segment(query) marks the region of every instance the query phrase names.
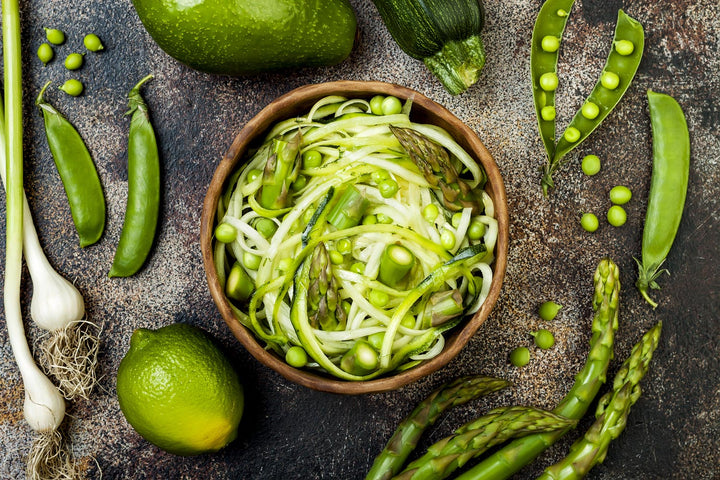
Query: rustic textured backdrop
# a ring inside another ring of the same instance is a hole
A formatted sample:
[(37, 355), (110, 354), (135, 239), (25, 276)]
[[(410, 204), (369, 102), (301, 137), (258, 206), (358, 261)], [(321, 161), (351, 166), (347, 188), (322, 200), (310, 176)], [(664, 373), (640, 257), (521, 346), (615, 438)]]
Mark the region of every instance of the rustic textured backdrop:
[[(646, 27), (646, 51), (636, 80), (613, 114), (570, 158), (557, 177), (559, 189), (546, 201), (538, 186), (538, 167), (543, 161), (543, 147), (537, 134), (529, 84), (529, 41), (540, 0), (487, 1), (487, 23), (483, 36), (489, 57), (480, 82), (458, 98), (449, 96), (421, 64), (404, 55), (393, 43), (370, 0), (351, 0), (359, 18), (360, 40), (351, 57), (339, 66), (238, 78), (211, 76), (193, 71), (165, 55), (147, 35), (128, 0), (118, 2), (25, 0), (22, 5), (25, 100), (26, 187), (41, 238), (52, 263), (79, 286), (86, 299), (89, 318), (104, 325), (100, 365), (101, 385), (91, 400), (72, 404), (69, 432), (88, 478), (361, 479), (401, 418), (425, 395), (443, 381), (464, 373), (494, 374), (514, 381), (513, 389), (450, 412), (421, 443), (424, 447), (491, 407), (514, 403), (553, 407), (566, 392), (586, 355), (589, 336), (591, 277), (598, 260), (607, 254), (621, 266), (624, 292), (613, 374), (643, 331), (662, 318), (665, 324), (662, 341), (624, 434), (612, 444), (607, 460), (590, 474), (594, 479), (712, 479), (720, 472), (720, 341), (718, 264), (720, 237), (720, 144), (718, 102), (720, 95), (720, 10), (717, 0), (588, 0), (576, 2), (560, 57), (559, 128), (564, 127), (598, 76), (611, 40), (618, 8), (623, 8)], [(478, 134), (497, 160), (506, 182), (511, 216), (510, 260), (502, 296), (488, 321), (454, 362), (432, 376), (391, 393), (352, 397), (318, 393), (290, 383), (251, 358), (229, 334), (208, 293), (199, 250), (199, 218), (205, 191), (218, 161), (242, 125), (275, 97), (301, 85), (339, 79), (391, 81), (415, 89), (449, 108)], [(139, 437), (121, 415), (115, 393), (115, 373), (135, 327), (159, 327), (179, 320), (201, 326), (217, 338), (235, 364), (247, 391), (247, 407), (239, 438), (221, 453), (185, 459), (164, 453)], [(80, 48), (83, 34), (93, 30), (103, 39), (107, 51), (89, 56), (79, 74), (88, 90), (75, 100), (53, 89), (46, 96), (71, 119), (86, 140), (99, 169), (108, 203), (108, 229), (98, 244), (83, 250), (78, 247), (64, 192), (48, 150), (33, 98), (48, 79), (59, 85), (69, 74), (57, 59), (44, 69), (34, 54), (43, 37), (42, 26), (60, 27), (69, 35), (63, 53)], [(689, 193), (678, 238), (666, 265), (673, 275), (662, 278), (661, 307), (652, 312), (633, 288), (651, 169), (651, 136), (645, 93), (648, 88), (674, 95), (687, 113), (693, 149)], [(125, 168), (128, 120), (124, 115), (127, 90), (150, 71), (157, 76), (144, 90), (159, 136), (163, 166), (162, 214), (156, 247), (146, 268), (129, 280), (106, 277), (121, 227), (127, 188)], [(3, 327), (0, 334), (0, 478), (21, 478), (32, 434), (22, 417), (23, 389)], [(535, 313), (538, 303), (551, 298), (566, 306), (551, 326), (558, 341), (552, 350), (535, 352), (531, 365), (519, 370), (507, 364), (507, 353), (516, 346), (531, 343), (527, 333), (541, 324)], [(581, 211), (603, 212), (608, 208), (607, 190), (624, 183), (633, 190), (626, 226), (616, 229), (603, 222), (595, 235), (584, 232), (577, 223)], [(563, 455), (580, 432), (574, 432), (517, 476), (530, 479)], [(605, 164), (601, 173), (591, 179), (580, 172), (579, 158), (588, 153), (598, 154)], [(32, 283), (24, 279), (26, 307)], [(39, 333), (29, 326), (31, 339)]]

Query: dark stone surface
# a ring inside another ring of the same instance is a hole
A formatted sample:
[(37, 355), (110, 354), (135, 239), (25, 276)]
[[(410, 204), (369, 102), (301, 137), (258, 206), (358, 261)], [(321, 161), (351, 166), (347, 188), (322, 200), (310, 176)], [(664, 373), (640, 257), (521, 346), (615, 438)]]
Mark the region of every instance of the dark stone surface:
[[(457, 409), (443, 417), (422, 441), (423, 448), (489, 408), (514, 403), (553, 407), (566, 392), (586, 355), (589, 336), (591, 277), (598, 260), (607, 254), (620, 265), (625, 283), (613, 375), (643, 331), (662, 318), (665, 326), (661, 343), (625, 432), (612, 444), (606, 461), (589, 475), (595, 479), (712, 479), (720, 469), (720, 284), (717, 260), (720, 256), (720, 146), (718, 102), (720, 95), (720, 7), (715, 0), (576, 2), (560, 57), (559, 128), (564, 127), (600, 73), (620, 7), (646, 26), (646, 52), (636, 80), (616, 110), (569, 159), (557, 178), (558, 190), (546, 201), (539, 190), (537, 170), (544, 156), (536, 128), (528, 79), (530, 34), (541, 1), (487, 1), (487, 25), (483, 35), (489, 57), (481, 81), (462, 96), (450, 97), (421, 64), (402, 54), (390, 38), (369, 0), (351, 0), (359, 17), (360, 41), (350, 59), (338, 66), (237, 78), (211, 76), (190, 70), (163, 54), (145, 32), (128, 0), (115, 2), (26, 0), (22, 4), (25, 93), (25, 183), (42, 242), (54, 267), (77, 283), (86, 300), (89, 318), (104, 325), (100, 365), (101, 385), (91, 400), (72, 404), (69, 432), (87, 478), (138, 478), (361, 479), (399, 421), (435, 386), (460, 374), (481, 373), (512, 379), (514, 388)], [(230, 335), (208, 294), (199, 249), (199, 218), (205, 190), (220, 158), (244, 123), (275, 97), (303, 84), (339, 79), (384, 80), (414, 88), (443, 104), (475, 130), (495, 157), (505, 178), (512, 218), (509, 266), (502, 297), (482, 330), (447, 368), (392, 393), (352, 397), (318, 393), (290, 383), (252, 359)], [(206, 329), (218, 339), (236, 366), (247, 389), (247, 408), (238, 440), (219, 453), (186, 459), (166, 454), (141, 439), (124, 420), (115, 397), (115, 373), (135, 327), (155, 327), (183, 320)], [(678, 238), (666, 265), (673, 275), (662, 277), (658, 310), (648, 309), (633, 287), (651, 171), (651, 139), (645, 92), (648, 88), (672, 94), (686, 110), (693, 149), (689, 193)], [(98, 245), (80, 250), (62, 187), (43, 136), (41, 120), (32, 102), (47, 79), (58, 85), (71, 75), (60, 64), (66, 54), (81, 48), (84, 33), (95, 31), (106, 45), (106, 52), (86, 55), (86, 64), (76, 75), (88, 86), (85, 94), (75, 100), (52, 88), (46, 96), (78, 127), (96, 161), (108, 202), (108, 228)], [(157, 77), (144, 89), (162, 149), (163, 181), (162, 217), (152, 258), (139, 274), (129, 279), (106, 278), (121, 227), (126, 195), (126, 93), (149, 71)], [(22, 417), (23, 390), (5, 333), (0, 336), (0, 478), (21, 478), (32, 434)], [(535, 313), (538, 303), (551, 298), (566, 306), (551, 326), (558, 343), (549, 351), (534, 351), (531, 365), (519, 370), (508, 365), (506, 353), (519, 344), (530, 344), (529, 332), (541, 324)], [(620, 229), (608, 226), (602, 218), (609, 205), (606, 192), (616, 184), (626, 184), (635, 194), (627, 206), (628, 223)], [(44, 69), (34, 53), (42, 39), (42, 26), (62, 27), (69, 37), (55, 61)], [(545, 466), (562, 457), (579, 434), (576, 430), (516, 477), (533, 479)], [(603, 171), (591, 179), (580, 172), (579, 159), (590, 152), (603, 159)], [(595, 211), (602, 221), (595, 235), (582, 231), (577, 220), (583, 211)], [(31, 282), (24, 279), (24, 305), (28, 305)], [(38, 338), (37, 328), (27, 325), (31, 342)]]

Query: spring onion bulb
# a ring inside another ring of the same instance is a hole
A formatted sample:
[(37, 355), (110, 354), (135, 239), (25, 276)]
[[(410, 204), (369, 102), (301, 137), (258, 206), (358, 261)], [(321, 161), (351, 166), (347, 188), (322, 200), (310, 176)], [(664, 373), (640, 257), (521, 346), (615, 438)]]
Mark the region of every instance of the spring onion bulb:
[[(410, 120), (410, 102), (399, 113), (377, 114), (366, 100), (332, 96), (319, 100), (305, 115), (279, 122), (233, 177), (218, 206), (217, 225), (233, 227), (215, 238), (214, 255), (218, 275), (237, 319), (282, 358), (295, 358), (299, 348), (307, 354), (307, 362), (294, 362), (348, 380), (370, 379), (398, 370), (408, 369), (439, 354), (445, 346), (444, 334), (480, 308), (490, 289), (497, 229), (491, 197), (484, 192), (486, 173), (447, 132), (435, 126), (418, 124)], [(259, 259), (251, 263), (245, 260), (249, 254)]]

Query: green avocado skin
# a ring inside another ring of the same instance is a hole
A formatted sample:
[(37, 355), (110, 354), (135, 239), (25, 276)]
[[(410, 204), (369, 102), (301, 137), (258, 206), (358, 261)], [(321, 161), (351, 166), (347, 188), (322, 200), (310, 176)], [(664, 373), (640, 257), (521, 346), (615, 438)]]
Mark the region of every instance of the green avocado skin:
[(242, 75), (287, 68), (334, 65), (348, 57), (354, 45), (357, 27), (356, 15), (347, 0), (132, 0), (140, 19), (150, 35), (165, 52), (186, 65), (203, 72), (231, 75)]

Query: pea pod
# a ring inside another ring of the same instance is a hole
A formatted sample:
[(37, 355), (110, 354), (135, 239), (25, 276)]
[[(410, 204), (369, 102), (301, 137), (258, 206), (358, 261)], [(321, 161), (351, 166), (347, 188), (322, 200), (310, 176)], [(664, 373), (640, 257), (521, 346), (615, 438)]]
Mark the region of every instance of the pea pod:
[(671, 97), (665, 94), (647, 91), (653, 138), (653, 166), (648, 205), (643, 233), (642, 248), (642, 263), (636, 259), (639, 267), (639, 276), (636, 285), (643, 297), (655, 308), (658, 304), (648, 295), (648, 288), (659, 289), (656, 279), (667, 270), (661, 268), (674, 241), (680, 222), (684, 206), (689, 177), (690, 147), (689, 133), (685, 117), (679, 104)]
[(105, 200), (99, 177), (91, 156), (79, 133), (63, 115), (44, 99), (44, 93), (51, 83), (47, 82), (36, 99), (36, 104), (43, 115), (46, 135), (49, 147), (66, 192), (74, 224), (79, 237), (80, 246), (85, 247), (98, 241), (104, 231), (105, 221)]
[(122, 232), (109, 275), (111, 277), (127, 277), (137, 272), (145, 262), (153, 243), (157, 224), (160, 196), (160, 171), (159, 154), (155, 134), (150, 120), (147, 106), (140, 94), (140, 87), (154, 77), (148, 74), (128, 94), (128, 115), (132, 115), (129, 132), (128, 149), (128, 200)]

